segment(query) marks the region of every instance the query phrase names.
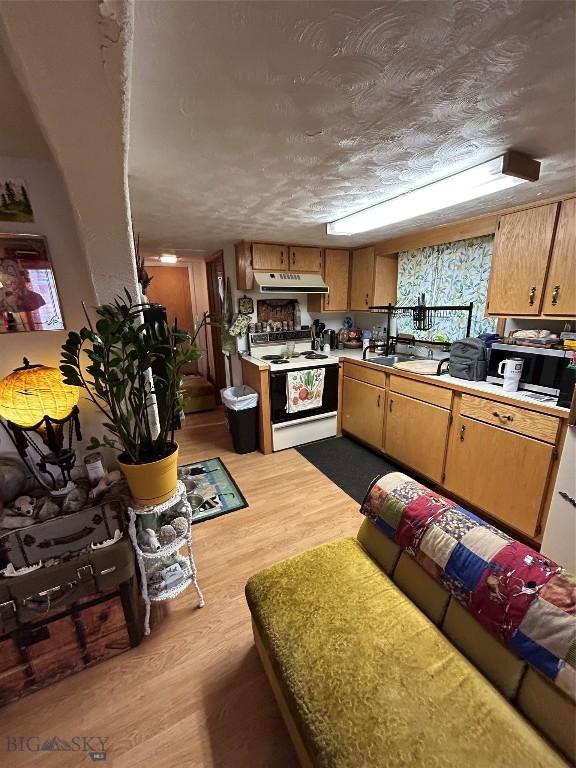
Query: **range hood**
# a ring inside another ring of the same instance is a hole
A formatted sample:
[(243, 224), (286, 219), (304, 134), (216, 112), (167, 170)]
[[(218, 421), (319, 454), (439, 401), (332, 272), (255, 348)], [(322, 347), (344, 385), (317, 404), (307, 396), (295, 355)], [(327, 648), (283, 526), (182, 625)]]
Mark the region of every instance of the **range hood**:
[(276, 293), (302, 293), (329, 294), (329, 289), (319, 274), (276, 272), (254, 272), (254, 279), (257, 289), (261, 293), (273, 294)]

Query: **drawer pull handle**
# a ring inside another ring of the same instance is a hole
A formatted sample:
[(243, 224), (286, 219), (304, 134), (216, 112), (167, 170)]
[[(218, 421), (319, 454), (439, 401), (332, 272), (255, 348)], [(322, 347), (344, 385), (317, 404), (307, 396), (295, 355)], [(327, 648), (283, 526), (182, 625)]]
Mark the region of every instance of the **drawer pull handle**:
[(557, 305), (560, 291), (560, 285), (555, 285), (552, 294), (552, 298), (551, 302), (553, 306)]
[(365, 303), (367, 307), (369, 303), (369, 295), (368, 292), (365, 296)]
[(512, 415), (500, 414), (499, 412), (495, 411), (494, 410), (493, 415), (498, 418), (502, 421), (506, 421), (511, 422), (515, 419)]
[(534, 286), (530, 289), (529, 296), (529, 302), (530, 306), (534, 305), (536, 293), (536, 286)]
[(460, 431), (459, 438), (461, 442), (464, 442), (466, 426), (464, 425), (462, 425)]

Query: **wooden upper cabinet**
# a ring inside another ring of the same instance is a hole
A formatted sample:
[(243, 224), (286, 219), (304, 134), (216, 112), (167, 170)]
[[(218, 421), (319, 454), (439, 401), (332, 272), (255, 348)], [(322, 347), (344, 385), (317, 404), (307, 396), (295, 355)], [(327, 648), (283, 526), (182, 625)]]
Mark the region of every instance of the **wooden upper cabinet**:
[(388, 254), (386, 255), (377, 255), (375, 261), (375, 275), (372, 302), (372, 306), (383, 306), (389, 304), (396, 304), (397, 296), (398, 264), (398, 258), (397, 254)]
[(322, 271), (322, 249), (314, 247), (299, 247), (291, 246), (289, 249), (289, 254), (290, 260), (288, 269), (292, 272), (317, 273)]
[(547, 280), (542, 313), (548, 315), (571, 316), (576, 315), (576, 198), (572, 198), (561, 203), (560, 211)]
[(350, 256), (349, 251), (338, 249), (326, 249), (324, 253), (323, 266), (323, 278), (329, 289), (329, 294), (308, 294), (308, 309), (312, 312), (323, 312), (338, 311), (343, 312), (348, 310), (349, 280), (349, 274)]
[(289, 271), (289, 247), (285, 245), (281, 245), (261, 243), (252, 243), (252, 270), (277, 271)]
[(487, 313), (491, 315), (539, 315), (541, 311), (548, 263), (552, 247), (558, 204), (554, 203), (505, 215), (499, 219), (494, 243), (487, 308)]
[(372, 305), (373, 300), (375, 269), (375, 250), (373, 246), (355, 250), (352, 253), (350, 304), (349, 310), (354, 311), (368, 310), (368, 307)]

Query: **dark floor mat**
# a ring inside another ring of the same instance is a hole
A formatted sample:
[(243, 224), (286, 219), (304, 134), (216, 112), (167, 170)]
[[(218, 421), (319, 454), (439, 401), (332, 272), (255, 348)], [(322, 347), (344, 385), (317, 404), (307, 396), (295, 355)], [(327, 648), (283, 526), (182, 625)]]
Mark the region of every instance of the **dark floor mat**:
[(300, 446), (296, 450), (357, 502), (362, 503), (370, 483), (377, 477), (391, 472), (400, 471), (400, 468), (369, 449), (347, 437), (336, 437)]

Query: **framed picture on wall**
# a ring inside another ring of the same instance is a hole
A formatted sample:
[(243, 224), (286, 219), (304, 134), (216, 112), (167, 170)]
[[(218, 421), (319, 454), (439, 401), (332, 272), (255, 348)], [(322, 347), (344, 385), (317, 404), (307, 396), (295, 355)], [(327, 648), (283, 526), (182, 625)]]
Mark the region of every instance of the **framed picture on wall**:
[(65, 327), (46, 239), (39, 235), (0, 234), (0, 334), (5, 333), (56, 330), (63, 330)]
[(6, 178), (0, 177), (0, 221), (5, 221), (21, 223), (34, 221), (34, 216), (25, 181), (20, 178)]

